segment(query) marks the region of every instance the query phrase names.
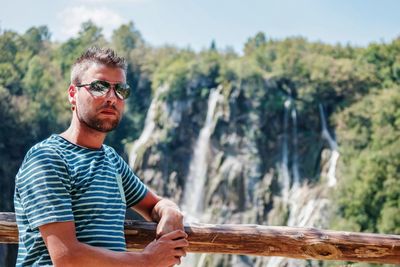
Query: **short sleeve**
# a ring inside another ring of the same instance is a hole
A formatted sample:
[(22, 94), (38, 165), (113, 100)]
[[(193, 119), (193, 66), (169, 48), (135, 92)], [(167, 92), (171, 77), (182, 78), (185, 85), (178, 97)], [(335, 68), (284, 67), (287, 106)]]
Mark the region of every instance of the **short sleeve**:
[(132, 170), (124, 160), (119, 156), (118, 157), (121, 168), (121, 173), (123, 185), (125, 193), (126, 203), (127, 207), (131, 207), (135, 205), (143, 199), (147, 193), (148, 189), (147, 188), (139, 178), (134, 174)]
[(41, 147), (29, 151), (16, 177), (16, 193), (19, 197), (22, 210), (28, 221), (31, 228), (34, 229), (48, 223), (70, 221), (74, 220), (71, 207), (70, 186), (68, 173), (64, 162), (58, 154), (50, 147)]

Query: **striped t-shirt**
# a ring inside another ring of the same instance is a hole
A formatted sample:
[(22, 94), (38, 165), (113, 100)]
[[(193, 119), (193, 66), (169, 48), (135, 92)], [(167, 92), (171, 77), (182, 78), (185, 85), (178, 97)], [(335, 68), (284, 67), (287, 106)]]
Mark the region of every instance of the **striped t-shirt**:
[(52, 135), (47, 139), (37, 144), (28, 151), (16, 177), (16, 182), (14, 204), (19, 233), (19, 244), (17, 266), (33, 266), (52, 265), (48, 251), (37, 227), (54, 222), (74, 221), (78, 240), (84, 243), (117, 251), (125, 251), (124, 226), (123, 224), (127, 207), (131, 207), (143, 199), (147, 192), (145, 185), (139, 180), (121, 157), (116, 153), (114, 149), (106, 145), (97, 150), (81, 147), (71, 143), (58, 135)]

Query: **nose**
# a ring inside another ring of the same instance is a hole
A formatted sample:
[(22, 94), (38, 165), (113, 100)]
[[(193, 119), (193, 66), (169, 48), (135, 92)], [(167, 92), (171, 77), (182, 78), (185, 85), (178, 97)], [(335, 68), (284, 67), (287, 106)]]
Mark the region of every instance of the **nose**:
[(114, 85), (112, 85), (111, 88), (110, 88), (105, 96), (107, 99), (107, 101), (109, 101), (113, 100), (114, 102), (119, 99), (117, 95), (116, 94), (114, 87)]

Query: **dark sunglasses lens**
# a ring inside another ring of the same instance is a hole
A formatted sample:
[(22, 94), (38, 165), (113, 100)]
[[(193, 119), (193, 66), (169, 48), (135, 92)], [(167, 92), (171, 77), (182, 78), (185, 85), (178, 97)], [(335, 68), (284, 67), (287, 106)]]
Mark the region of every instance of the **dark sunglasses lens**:
[[(92, 95), (97, 96), (103, 96), (107, 94), (110, 89), (112, 85), (108, 82), (107, 81), (103, 81), (97, 80), (99, 81), (93, 81), (90, 85), (90, 91)], [(120, 83), (114, 85), (116, 95), (121, 99), (125, 99), (129, 97), (130, 92), (130, 88), (128, 84)]]
[(96, 96), (100, 96), (105, 95), (108, 91), (110, 87), (110, 85), (108, 82), (102, 81), (95, 81), (90, 84), (90, 90), (92, 94)]
[(119, 98), (124, 99), (128, 98), (130, 94), (130, 88), (128, 84), (115, 84), (115, 90)]

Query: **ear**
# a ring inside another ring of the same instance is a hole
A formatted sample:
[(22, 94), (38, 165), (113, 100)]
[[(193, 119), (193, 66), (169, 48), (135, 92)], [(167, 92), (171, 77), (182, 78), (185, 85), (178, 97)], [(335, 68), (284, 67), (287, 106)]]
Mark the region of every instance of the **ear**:
[(68, 89), (68, 97), (69, 101), (73, 107), (74, 106), (76, 105), (76, 97), (77, 89), (78, 89), (75, 85), (71, 84)]

